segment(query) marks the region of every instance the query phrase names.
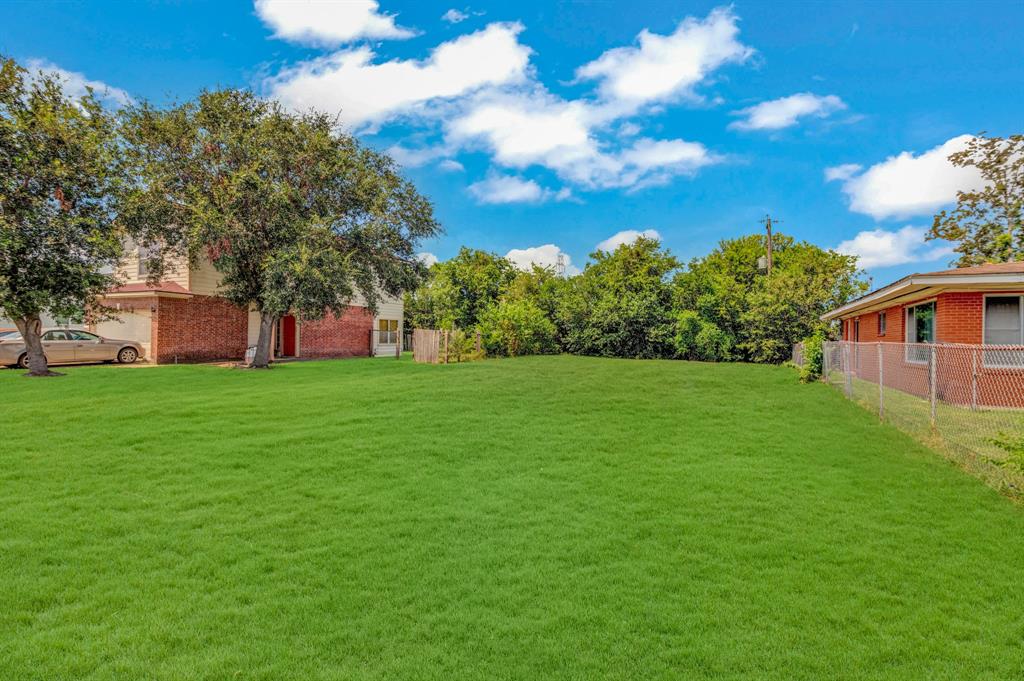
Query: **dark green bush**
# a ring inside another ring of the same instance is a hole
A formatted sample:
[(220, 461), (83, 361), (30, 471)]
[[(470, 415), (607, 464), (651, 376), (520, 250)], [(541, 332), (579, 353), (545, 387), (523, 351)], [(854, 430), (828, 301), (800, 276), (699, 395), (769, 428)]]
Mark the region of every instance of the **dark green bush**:
[(815, 381), (820, 379), (823, 371), (823, 344), (825, 339), (823, 334), (819, 331), (803, 340), (803, 365), (800, 369), (800, 377), (801, 381), (806, 383)]

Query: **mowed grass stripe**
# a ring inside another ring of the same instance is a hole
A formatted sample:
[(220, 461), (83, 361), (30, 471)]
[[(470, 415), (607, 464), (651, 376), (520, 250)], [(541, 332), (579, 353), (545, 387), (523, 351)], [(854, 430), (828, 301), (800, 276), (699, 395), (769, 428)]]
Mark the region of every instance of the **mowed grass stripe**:
[(195, 365), (132, 370), (73, 366), (61, 380), (31, 380), (0, 371), (0, 403), (4, 416), (0, 464), (0, 678), (512, 679), (561, 678), (949, 678), (1014, 678), (1024, 675), (1024, 514), (1021, 509), (822, 385), (800, 386), (790, 370), (773, 367), (565, 357), (536, 357), (437, 367), (385, 360), (295, 363), (258, 373)]

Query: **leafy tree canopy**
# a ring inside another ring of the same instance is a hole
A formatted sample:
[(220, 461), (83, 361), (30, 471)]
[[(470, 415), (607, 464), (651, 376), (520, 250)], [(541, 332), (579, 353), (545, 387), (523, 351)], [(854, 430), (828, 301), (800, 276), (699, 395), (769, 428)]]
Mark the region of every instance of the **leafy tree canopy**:
[(463, 247), (453, 259), (434, 264), (430, 269), (429, 279), (421, 288), (406, 296), (406, 313), (411, 325), (420, 328), (458, 328), (466, 330), (477, 327), (484, 310), (498, 300), (518, 274), (512, 262), (495, 254)]
[(26, 343), (30, 375), (50, 375), (39, 336), (41, 315), (46, 312), (63, 317), (78, 316), (87, 308), (99, 313), (98, 298), (117, 283), (117, 266), (123, 254), (122, 241), (128, 235), (117, 219), (117, 199), (126, 182), (115, 118), (104, 110), (90, 89), (82, 98), (68, 97), (59, 78), (51, 73), (30, 74), (11, 59), (0, 58), (0, 312), (14, 320)]
[(591, 255), (592, 260), (581, 274), (569, 280), (564, 290), (557, 316), (560, 325), (565, 331), (562, 344), (570, 352), (589, 355), (642, 358), (664, 357), (673, 354), (674, 321), (670, 275), (678, 269), (680, 263), (654, 239), (641, 238), (632, 243), (621, 245), (613, 252), (597, 251)]
[(237, 304), (260, 311), (261, 325), (254, 366), (267, 367), (273, 321), (290, 312), (312, 320), (330, 312), (341, 313), (358, 292), (373, 311), (381, 294), (396, 296), (417, 286), (425, 271), (414, 255), (419, 241), (440, 232), (429, 202), (399, 175), (391, 158), (361, 146), (354, 137), (339, 132), (334, 118), (318, 112), (293, 114), (244, 90), (222, 90), (202, 93), (197, 100), (160, 110), (144, 103), (127, 110), (125, 130), (135, 171), (142, 180), (125, 202), (124, 219), (131, 224), (163, 224), (161, 240), (166, 250), (186, 252), (193, 262), (207, 256), (222, 275), (220, 294)]
[[(704, 258), (692, 260), (686, 272), (676, 276), (676, 307), (681, 310), (694, 310), (704, 323), (710, 323), (726, 337), (717, 346), (731, 348), (729, 354), (732, 358), (758, 362), (782, 362), (789, 356), (793, 344), (817, 331), (825, 331), (827, 325), (819, 319), (826, 312), (847, 302), (867, 290), (867, 285), (856, 265), (856, 258), (792, 239), (784, 234), (774, 234), (773, 238), (774, 266), (770, 275), (758, 269), (758, 258), (764, 254), (764, 238), (756, 235), (721, 241), (716, 250)], [(692, 352), (684, 348), (680, 352), (686, 355)]]
[(971, 139), (964, 150), (953, 154), (948, 158), (956, 167), (974, 167), (985, 180), (985, 186), (979, 190), (958, 192), (956, 208), (936, 214), (927, 238), (948, 240), (956, 243), (955, 250), (959, 255), (957, 266), (968, 266), (986, 263), (1024, 260), (1024, 135), (1015, 135), (1005, 138), (980, 135)]

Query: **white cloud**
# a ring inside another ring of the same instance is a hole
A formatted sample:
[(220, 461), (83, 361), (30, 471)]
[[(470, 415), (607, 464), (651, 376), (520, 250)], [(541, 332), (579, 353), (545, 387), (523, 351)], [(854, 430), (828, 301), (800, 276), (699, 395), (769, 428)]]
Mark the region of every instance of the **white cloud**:
[(595, 250), (612, 252), (622, 245), (630, 244), (642, 237), (652, 239), (661, 240), (661, 234), (653, 229), (647, 229), (642, 231), (634, 230), (626, 230), (620, 231), (596, 245)]
[(264, 23), (275, 31), (274, 37), (304, 44), (323, 46), (335, 46), (361, 39), (407, 39), (417, 34), (413, 31), (396, 25), (394, 15), (380, 14), (378, 0), (348, 0), (333, 2), (318, 0), (255, 0), (255, 12)]
[(485, 179), (472, 184), (468, 187), (468, 191), (482, 204), (533, 203), (538, 203), (552, 199), (559, 200), (564, 200), (571, 197), (569, 190), (564, 188), (556, 191), (543, 187), (533, 180), (527, 180), (520, 177), (492, 174)]
[(441, 19), (449, 23), (454, 24), (459, 23), (469, 18), (469, 14), (453, 8), (448, 10), (442, 15)]
[(555, 171), (562, 179), (589, 188), (627, 187), (662, 183), (678, 174), (690, 174), (703, 167), (721, 160), (698, 143), (681, 140), (655, 140), (643, 138), (634, 141), (632, 146), (613, 152), (603, 150), (592, 126), (591, 112), (583, 102), (561, 100), (542, 91), (526, 94), (502, 94), (481, 101), (464, 116), (455, 118), (448, 125), (448, 139), (452, 145), (465, 145), (475, 141), (482, 144), (499, 164), (514, 168), (541, 165)]
[[(294, 109), (317, 109), (340, 113), (343, 121), (364, 133), (396, 119), (442, 139), (431, 149), (392, 148), (393, 155), (409, 168), (474, 150), (488, 152), (496, 166), (519, 171), (536, 165), (553, 171), (565, 183), (588, 190), (616, 188), (635, 189), (669, 182), (673, 177), (689, 175), (724, 159), (695, 141), (646, 138), (635, 114), (647, 104), (693, 94), (693, 88), (725, 62), (746, 60), (753, 51), (737, 42), (737, 18), (729, 9), (719, 9), (702, 19), (686, 18), (669, 37), (642, 31), (637, 46), (610, 50), (578, 71), (579, 79), (597, 81), (597, 91), (571, 100), (555, 95), (539, 82), (529, 60), (532, 50), (518, 41), (524, 26), (499, 22), (437, 46), (426, 59), (381, 61), (369, 47), (343, 50), (298, 64), (265, 81), (266, 92)], [(662, 85), (645, 91), (638, 82), (650, 77)], [(552, 193), (540, 192), (542, 198), (552, 198)]]
[(408, 168), (413, 168), (420, 167), (432, 162), (450, 155), (450, 151), (442, 147), (429, 147), (413, 149), (399, 145), (394, 145), (387, 149), (387, 154), (401, 165)]
[(800, 93), (764, 102), (733, 113), (745, 117), (741, 120), (735, 121), (728, 127), (740, 130), (777, 130), (795, 125), (800, 117), (813, 116), (823, 118), (846, 108), (846, 104), (838, 97), (834, 95), (820, 96), (809, 93)]
[(638, 35), (638, 46), (615, 48), (607, 51), (595, 60), (578, 68), (575, 75), (581, 80), (599, 80), (601, 93), (607, 99), (639, 104), (673, 99), (679, 97), (696, 97), (693, 88), (706, 78), (712, 71), (728, 63), (743, 63), (755, 52), (738, 41), (738, 18), (729, 7), (715, 9), (703, 20), (689, 17), (682, 21), (673, 33), (667, 36), (655, 34), (645, 29)]
[(860, 171), (862, 168), (861, 164), (850, 163), (837, 166), (826, 168), (824, 172), (824, 177), (826, 182), (837, 181), (843, 181), (847, 180)]
[(872, 166), (860, 174), (850, 174), (843, 182), (843, 190), (849, 198), (851, 211), (868, 214), (877, 219), (929, 214), (954, 201), (958, 190), (967, 191), (982, 188), (985, 182), (976, 168), (958, 168), (947, 160), (950, 154), (964, 149), (971, 136), (961, 135), (917, 156), (906, 151)]
[(97, 99), (101, 102), (114, 106), (124, 106), (132, 103), (133, 99), (126, 91), (109, 85), (101, 81), (88, 79), (84, 74), (63, 69), (48, 61), (39, 59), (28, 59), (25, 64), (26, 69), (33, 75), (40, 71), (54, 73), (62, 82), (62, 88), (66, 95), (73, 98), (81, 98), (87, 94), (87, 88), (92, 88)]
[(522, 270), (528, 271), (532, 265), (553, 269), (557, 267), (559, 254), (563, 257), (565, 268), (565, 273), (570, 276), (578, 274), (580, 270), (571, 263), (571, 257), (554, 244), (548, 244), (540, 246), (522, 249), (512, 249), (504, 256)]
[(481, 30), (441, 44), (424, 60), (396, 60), (375, 64), (375, 53), (367, 47), (337, 52), (298, 64), (264, 81), (270, 95), (296, 111), (312, 108), (330, 112), (341, 112), (343, 122), (353, 126), (382, 121), (417, 108), (436, 99), (449, 100), (464, 96), (483, 87), (513, 84), (524, 80), (531, 50), (518, 42), (518, 35), (523, 29), (522, 24), (494, 23)]
[(438, 163), (438, 168), (447, 172), (460, 172), (465, 170), (464, 166), (459, 162), (453, 159), (444, 159)]
[(865, 268), (885, 267), (915, 262), (931, 262), (951, 255), (954, 251), (947, 245), (932, 245), (925, 241), (926, 229), (908, 225), (896, 231), (890, 231), (879, 229), (861, 231), (852, 239), (841, 242), (835, 250), (841, 253), (858, 256), (858, 266)]
[(432, 253), (428, 252), (421, 252), (416, 254), (416, 258), (427, 267), (431, 267), (438, 262), (437, 256)]

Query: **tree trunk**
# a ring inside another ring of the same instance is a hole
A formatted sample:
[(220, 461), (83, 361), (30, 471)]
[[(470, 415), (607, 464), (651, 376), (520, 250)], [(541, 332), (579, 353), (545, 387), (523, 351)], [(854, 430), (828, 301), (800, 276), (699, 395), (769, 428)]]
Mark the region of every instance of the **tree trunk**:
[(269, 368), (270, 356), (270, 349), (273, 329), (275, 321), (275, 317), (270, 313), (265, 311), (260, 311), (260, 329), (254, 358), (250, 367), (253, 368), (265, 369)]
[(41, 333), (42, 327), (40, 318), (37, 314), (14, 319), (15, 323), (25, 343), (29, 367), (27, 376), (34, 377), (56, 376), (62, 375), (49, 370), (41, 341)]

